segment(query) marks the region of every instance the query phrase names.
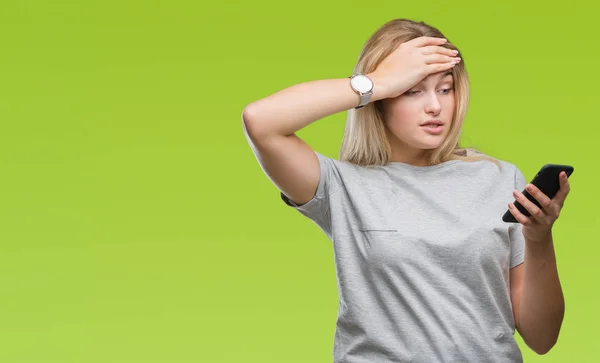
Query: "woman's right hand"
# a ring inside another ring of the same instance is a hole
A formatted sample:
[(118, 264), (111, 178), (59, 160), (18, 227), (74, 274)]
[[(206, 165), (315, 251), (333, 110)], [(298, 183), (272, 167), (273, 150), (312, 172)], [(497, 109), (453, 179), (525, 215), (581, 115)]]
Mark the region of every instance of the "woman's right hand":
[(422, 36), (403, 43), (399, 46), (379, 64), (375, 71), (367, 74), (374, 81), (374, 86), (380, 89), (381, 98), (394, 98), (404, 93), (429, 75), (450, 69), (460, 62), (460, 58), (456, 57), (457, 52), (441, 46), (446, 43), (445, 39), (434, 37), (430, 37)]

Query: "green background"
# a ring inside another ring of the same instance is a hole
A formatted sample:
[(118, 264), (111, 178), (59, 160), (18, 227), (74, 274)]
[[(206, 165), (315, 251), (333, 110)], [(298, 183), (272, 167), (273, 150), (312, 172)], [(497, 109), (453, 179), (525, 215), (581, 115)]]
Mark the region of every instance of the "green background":
[[(518, 340), (527, 362), (598, 362), (599, 285), (598, 140), (598, 67), (597, 8), (586, 0), (547, 4), (541, 1), (397, 1), (209, 2), (185, 0), (141, 1), (43, 1), (3, 0), (0, 4), (0, 184), (0, 362), (330, 362), (338, 303), (332, 246), (316, 225), (282, 203), (278, 192), (262, 172), (243, 134), (240, 113), (248, 103), (302, 81), (350, 76), (362, 44), (380, 26), (393, 18), (406, 17), (436, 26), (461, 50), (472, 82), (471, 106), (465, 122), (463, 143), (518, 165), (529, 180), (545, 162), (575, 165), (569, 198), (554, 231), (559, 271), (566, 298), (566, 314), (558, 345), (545, 356), (538, 356)], [(337, 158), (346, 112), (329, 117), (300, 131), (299, 135), (320, 152)]]

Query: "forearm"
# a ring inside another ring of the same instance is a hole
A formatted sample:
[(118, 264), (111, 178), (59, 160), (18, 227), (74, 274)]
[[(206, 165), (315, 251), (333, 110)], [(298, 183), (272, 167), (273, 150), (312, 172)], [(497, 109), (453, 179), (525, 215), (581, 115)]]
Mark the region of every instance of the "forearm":
[(519, 332), (527, 345), (539, 354), (545, 354), (554, 346), (558, 338), (564, 315), (565, 307), (564, 298), (558, 274), (552, 235), (549, 233), (547, 243), (525, 242), (524, 283), (519, 312)]
[[(349, 77), (332, 79), (319, 80), (302, 83), (291, 86), (259, 100), (253, 102), (244, 108), (243, 119), (250, 134), (267, 134), (290, 135), (316, 121), (330, 115), (356, 107), (359, 103), (360, 99), (357, 93), (352, 90)], [(374, 85), (370, 102), (386, 98), (383, 88), (378, 81), (372, 78)]]

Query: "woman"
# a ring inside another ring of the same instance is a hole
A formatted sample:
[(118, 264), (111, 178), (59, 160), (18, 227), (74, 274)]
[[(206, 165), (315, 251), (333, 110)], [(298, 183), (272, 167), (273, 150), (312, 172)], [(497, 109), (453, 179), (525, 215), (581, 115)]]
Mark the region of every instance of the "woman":
[[(244, 131), (263, 170), (280, 191), (284, 202), (315, 222), (333, 242), (339, 299), (333, 354), (335, 363), (434, 362), (522, 362), (522, 355), (513, 335), (516, 328), (528, 346), (540, 355), (549, 351), (556, 344), (564, 313), (564, 300), (557, 272), (551, 230), (569, 190), (567, 178), (561, 174), (561, 189), (552, 201), (535, 188), (532, 192), (544, 208), (538, 208), (519, 192), (528, 185), (520, 170), (509, 162), (498, 160), (477, 151), (459, 147), (458, 139), (467, 108), (469, 88), (466, 69), (455, 46), (444, 39), (442, 32), (424, 23), (398, 18), (383, 25), (369, 38), (360, 55), (351, 79), (329, 79), (297, 84), (248, 105), (243, 112)], [(314, 151), (294, 133), (321, 118), (347, 109), (349, 113), (338, 161)], [(519, 223), (504, 223), (501, 218), (508, 205)], [(533, 215), (527, 218), (512, 206), (514, 197)]]

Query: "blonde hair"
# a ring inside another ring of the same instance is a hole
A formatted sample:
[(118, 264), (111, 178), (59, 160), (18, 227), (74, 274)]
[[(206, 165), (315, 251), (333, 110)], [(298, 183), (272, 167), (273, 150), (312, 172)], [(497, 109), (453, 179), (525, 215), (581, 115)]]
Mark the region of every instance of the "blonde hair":
[[(386, 127), (383, 117), (383, 99), (370, 103), (357, 110), (353, 108), (348, 111), (344, 134), (339, 155), (340, 160), (363, 166), (384, 165), (391, 161), (391, 147), (386, 135)], [(422, 22), (418, 22), (406, 19), (394, 19), (384, 24), (369, 38), (361, 51), (353, 73), (367, 74), (374, 71), (380, 63), (401, 44), (415, 38), (423, 36), (447, 38), (437, 29)], [(486, 160), (494, 162), (500, 167), (500, 163), (495, 159), (484, 154), (473, 148), (459, 147), (459, 139), (464, 118), (467, 110), (469, 99), (469, 83), (463, 57), (460, 53), (456, 56), (463, 58), (460, 62), (452, 68), (455, 92), (455, 110), (448, 135), (439, 147), (426, 151), (428, 165), (434, 165), (451, 160), (475, 161)], [(448, 41), (442, 47), (459, 50)]]

